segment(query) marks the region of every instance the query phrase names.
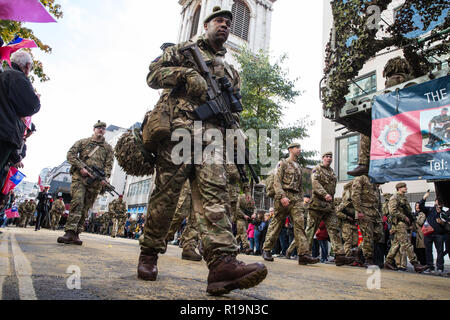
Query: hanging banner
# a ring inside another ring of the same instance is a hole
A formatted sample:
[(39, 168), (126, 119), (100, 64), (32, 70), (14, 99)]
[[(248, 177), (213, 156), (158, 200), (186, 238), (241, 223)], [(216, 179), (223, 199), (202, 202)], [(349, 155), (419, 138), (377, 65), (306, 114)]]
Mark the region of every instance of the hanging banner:
[(0, 19), (5, 20), (10, 20), (26, 22), (36, 22), (41, 23), (56, 22), (56, 20), (50, 15), (42, 4), (39, 0), (0, 0)]
[(382, 183), (391, 181), (412, 180), (450, 179), (450, 112), (450, 76), (446, 76), (376, 97), (372, 107), (372, 131), (369, 175), (373, 182)]

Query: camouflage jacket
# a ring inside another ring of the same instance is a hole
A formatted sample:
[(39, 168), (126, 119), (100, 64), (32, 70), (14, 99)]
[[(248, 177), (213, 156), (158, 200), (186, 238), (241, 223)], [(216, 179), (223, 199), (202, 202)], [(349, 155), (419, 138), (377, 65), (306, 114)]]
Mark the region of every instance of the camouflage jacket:
[[(107, 178), (110, 178), (114, 158), (113, 149), (104, 139), (100, 142), (95, 141), (92, 137), (77, 141), (70, 149), (67, 154), (67, 159), (71, 166), (70, 172), (73, 179), (84, 181), (86, 179), (81, 175), (80, 171), (82, 168), (80, 161), (76, 159), (78, 157), (82, 161), (89, 166), (96, 166), (104, 171)], [(90, 156), (90, 155), (98, 145), (98, 149)]]
[(27, 204), (27, 202), (23, 202), (18, 205), (18, 210), (19, 214), (21, 214), (25, 213), (26, 208), (25, 210), (25, 208)]
[[(181, 110), (185, 111), (193, 116), (192, 112), (203, 101), (199, 101), (195, 98), (187, 96), (185, 85), (186, 81), (186, 74), (193, 70), (197, 71), (199, 70), (188, 50), (183, 52), (179, 50), (194, 43), (190, 40), (186, 42), (166, 48), (161, 56), (154, 60), (150, 65), (149, 69), (150, 71), (147, 77), (147, 82), (150, 87), (154, 89), (170, 89), (170, 95), (167, 95), (167, 90), (164, 91), (162, 98), (166, 99), (165, 103), (170, 106), (175, 107)], [(205, 38), (201, 36), (196, 42), (203, 57), (212, 74), (218, 78), (226, 76), (231, 83), (234, 92), (238, 91), (240, 87), (240, 79), (236, 70), (224, 60), (225, 55), (227, 51), (225, 48), (217, 52), (210, 46)]]
[(117, 218), (121, 218), (125, 216), (127, 211), (127, 209), (126, 202), (122, 200), (122, 202), (121, 203), (120, 199), (116, 199), (109, 203), (108, 208), (109, 211), (112, 217)]
[(245, 216), (251, 217), (253, 213), (255, 208), (255, 204), (254, 200), (250, 198), (250, 201), (247, 201), (247, 198), (245, 194), (240, 194), (238, 198), (236, 214), (236, 220), (239, 219), (245, 219)]
[(53, 203), (51, 210), (52, 211), (56, 212), (60, 214), (62, 214), (65, 210), (65, 205), (63, 201), (58, 199)]
[(36, 204), (33, 202), (29, 201), (25, 207), (25, 210), (27, 214), (34, 214), (34, 213), (36, 210)]
[(379, 206), (379, 191), (375, 184), (371, 183), (367, 175), (363, 175), (355, 178), (352, 184), (351, 198), (353, 206), (356, 212), (364, 213), (365, 212), (364, 208), (370, 208), (378, 210)]
[(300, 194), (302, 193), (302, 173), (300, 165), (296, 162), (292, 161), (288, 158), (280, 161), (277, 166), (277, 170), (274, 179), (273, 185), (275, 192), (275, 200), (279, 200), (286, 196), (286, 191), (289, 191)]
[(406, 220), (408, 214), (409, 216), (411, 212), (411, 208), (405, 195), (403, 195), (399, 193), (398, 193), (394, 195), (389, 199), (388, 207), (389, 211), (389, 217), (391, 221), (391, 223), (395, 225), (399, 223), (399, 222), (403, 222), (407, 223)]
[(238, 171), (235, 165), (233, 164), (228, 164), (226, 165), (227, 177), (227, 186), (230, 199), (230, 202), (237, 202), (238, 200), (239, 195), (240, 191), (240, 176)]
[(326, 167), (319, 163), (312, 171), (311, 180), (312, 178), (312, 195), (310, 205), (310, 209), (314, 210), (327, 211), (333, 211), (333, 203), (325, 200), (325, 196), (328, 194), (334, 196), (336, 187), (337, 179), (332, 168), (330, 167)]

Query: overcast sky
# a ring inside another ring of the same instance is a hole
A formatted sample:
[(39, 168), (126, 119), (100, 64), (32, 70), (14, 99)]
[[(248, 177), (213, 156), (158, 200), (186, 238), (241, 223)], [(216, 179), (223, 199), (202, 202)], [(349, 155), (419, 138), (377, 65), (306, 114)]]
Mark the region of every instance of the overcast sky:
[[(98, 120), (126, 128), (143, 119), (146, 110), (151, 109), (158, 99), (158, 92), (148, 87), (145, 80), (150, 62), (161, 53), (159, 48), (163, 42), (177, 42), (181, 8), (177, 0), (80, 0), (76, 1), (58, 0), (65, 16), (56, 23), (42, 24), (27, 24), (43, 42), (51, 46), (54, 52), (46, 54), (37, 49), (33, 49), (34, 54), (43, 62), (45, 70), (51, 81), (34, 84), (41, 95), (41, 111), (32, 118), (38, 130), (27, 142), (28, 150), (22, 171), (27, 175), (26, 181), (37, 182), (39, 173), (43, 168), (57, 166), (65, 160), (68, 149), (79, 139), (89, 137), (92, 133), (94, 123)], [(285, 65), (291, 78), (300, 77), (296, 88), (305, 92), (288, 109), (284, 117), (286, 125), (307, 115), (316, 123), (309, 131), (311, 138), (301, 142), (305, 149), (320, 150), (320, 119), (322, 111), (318, 95), (318, 84), (322, 76), (322, 1), (277, 0), (272, 16), (271, 48), (270, 55), (276, 57), (287, 52), (289, 59)]]

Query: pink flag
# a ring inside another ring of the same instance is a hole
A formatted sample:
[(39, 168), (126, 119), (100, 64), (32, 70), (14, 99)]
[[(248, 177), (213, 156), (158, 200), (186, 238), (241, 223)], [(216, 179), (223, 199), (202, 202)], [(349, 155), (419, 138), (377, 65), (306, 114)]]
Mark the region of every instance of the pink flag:
[(44, 23), (51, 22), (56, 22), (56, 20), (49, 14), (45, 8), (40, 2), (39, 0), (0, 0), (0, 19), (6, 20), (10, 20), (28, 22), (40, 22)]
[(9, 65), (11, 65), (10, 58), (11, 54), (22, 48), (32, 48), (37, 47), (37, 46), (33, 40), (26, 39), (22, 39), (21, 42), (1, 47), (0, 48), (0, 61), (6, 60), (7, 61)]

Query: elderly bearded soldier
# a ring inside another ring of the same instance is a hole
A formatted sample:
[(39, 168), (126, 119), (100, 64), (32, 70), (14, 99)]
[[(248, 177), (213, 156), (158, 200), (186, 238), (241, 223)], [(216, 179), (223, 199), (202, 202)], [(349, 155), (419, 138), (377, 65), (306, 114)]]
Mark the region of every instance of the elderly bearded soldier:
[(319, 258), (313, 258), (310, 254), (304, 227), (304, 221), (302, 191), (302, 174), (300, 166), (297, 161), (301, 153), (300, 143), (293, 143), (288, 146), (289, 158), (283, 160), (278, 163), (277, 171), (274, 178), (275, 200), (275, 213), (268, 227), (266, 238), (263, 247), (263, 258), (268, 261), (274, 261), (271, 255), (271, 251), (275, 245), (282, 227), (286, 221), (286, 217), (290, 215), (294, 223), (294, 236), (298, 253), (298, 263), (302, 265), (319, 263)]
[[(260, 283), (267, 275), (267, 268), (262, 263), (246, 264), (236, 259), (238, 247), (232, 232), (229, 216), (230, 208), (230, 201), (227, 188), (227, 174), (224, 156), (226, 152), (214, 152), (209, 159), (202, 161), (194, 161), (193, 154), (188, 155), (189, 160), (179, 165), (178, 159), (172, 159), (172, 151), (179, 142), (169, 139), (161, 139), (157, 145), (157, 154), (155, 188), (149, 200), (149, 208), (151, 213), (147, 216), (143, 234), (140, 238), (141, 250), (138, 267), (138, 277), (145, 280), (156, 280), (158, 271), (157, 266), (158, 253), (165, 253), (167, 244), (165, 240), (170, 226), (184, 181), (189, 178), (191, 183), (193, 207), (203, 247), (203, 257), (209, 269), (207, 292), (214, 295), (224, 294), (236, 289), (250, 288)], [(163, 55), (151, 63), (147, 82), (153, 89), (165, 89), (160, 100), (169, 110), (172, 132), (177, 129), (190, 133), (194, 142), (194, 121), (197, 119), (194, 110), (205, 102), (208, 88), (207, 81), (199, 74), (199, 67), (193, 60), (189, 52), (182, 49), (190, 45), (197, 45), (212, 75), (217, 78), (226, 77), (230, 82), (232, 91), (237, 94), (239, 87), (239, 74), (223, 60), (226, 52), (224, 44), (227, 40), (230, 32), (232, 17), (232, 12), (215, 7), (212, 14), (204, 20), (205, 35), (198, 38), (195, 42), (191, 41), (168, 47), (164, 51)], [(225, 138), (226, 131), (222, 120), (214, 116), (202, 123), (198, 131), (201, 137), (207, 129), (218, 129)], [(203, 149), (212, 142), (203, 142)], [(193, 148), (199, 147), (198, 142)]]
[(332, 159), (332, 152), (327, 152), (322, 155), (322, 163), (317, 165), (312, 171), (312, 198), (310, 203), (308, 221), (306, 231), (310, 249), (312, 248), (312, 241), (322, 219), (326, 226), (331, 242), (333, 251), (335, 254), (335, 265), (340, 266), (346, 264), (350, 264), (354, 261), (354, 257), (345, 256), (345, 252), (343, 248), (342, 241), (338, 227), (338, 220), (336, 215), (333, 201), (333, 197), (335, 193), (337, 179), (331, 166)]
[(70, 210), (65, 227), (65, 234), (57, 239), (58, 243), (82, 245), (82, 241), (79, 238), (79, 234), (84, 230), (84, 226), (88, 211), (93, 205), (102, 188), (106, 182), (97, 180), (91, 181), (89, 173), (80, 162), (80, 160), (88, 166), (95, 166), (104, 171), (106, 178), (110, 177), (113, 161), (113, 152), (112, 148), (105, 140), (104, 136), (106, 128), (106, 123), (98, 121), (94, 126), (94, 133), (92, 137), (77, 141), (70, 149), (67, 154), (67, 159), (71, 166), (70, 172), (72, 176), (71, 193), (72, 198), (70, 206)]

